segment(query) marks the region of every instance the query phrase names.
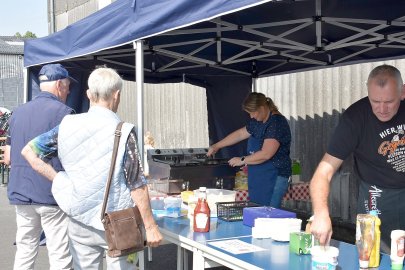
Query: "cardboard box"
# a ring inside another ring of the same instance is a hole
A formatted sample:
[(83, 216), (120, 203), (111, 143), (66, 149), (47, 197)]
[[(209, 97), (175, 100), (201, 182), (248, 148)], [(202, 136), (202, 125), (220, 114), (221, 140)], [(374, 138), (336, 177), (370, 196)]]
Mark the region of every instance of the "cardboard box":
[(306, 254), (310, 254), (310, 250), (312, 246), (312, 234), (303, 232), (294, 232), (290, 233), (290, 240), (289, 249), (290, 251), (299, 255)]
[(253, 227), (254, 225), (254, 220), (257, 218), (296, 218), (296, 213), (279, 209), (271, 207), (250, 207), (248, 208), (244, 208), (243, 211), (243, 224), (247, 226)]

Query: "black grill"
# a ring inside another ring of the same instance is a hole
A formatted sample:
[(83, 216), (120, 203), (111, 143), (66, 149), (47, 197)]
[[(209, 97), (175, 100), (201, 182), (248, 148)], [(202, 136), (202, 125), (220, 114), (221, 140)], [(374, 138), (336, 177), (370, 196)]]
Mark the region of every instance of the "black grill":
[(149, 168), (149, 174), (152, 179), (160, 180), (171, 179), (182, 179), (184, 182), (184, 189), (194, 190), (202, 186), (209, 188), (215, 188), (234, 189), (234, 178), (236, 173), (239, 168), (235, 168), (228, 165), (228, 158), (215, 159), (217, 158), (209, 158), (206, 156), (208, 149), (204, 148), (188, 148), (186, 149), (153, 149), (147, 150), (147, 157)]

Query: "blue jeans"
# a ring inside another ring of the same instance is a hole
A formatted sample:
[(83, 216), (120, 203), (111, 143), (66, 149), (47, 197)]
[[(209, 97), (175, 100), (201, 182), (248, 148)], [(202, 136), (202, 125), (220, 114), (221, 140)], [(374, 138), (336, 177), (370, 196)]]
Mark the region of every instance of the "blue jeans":
[(270, 204), (271, 207), (280, 208), (282, 199), (286, 193), (288, 189), (289, 183), (289, 178), (281, 176), (277, 176), (276, 182), (272, 196)]

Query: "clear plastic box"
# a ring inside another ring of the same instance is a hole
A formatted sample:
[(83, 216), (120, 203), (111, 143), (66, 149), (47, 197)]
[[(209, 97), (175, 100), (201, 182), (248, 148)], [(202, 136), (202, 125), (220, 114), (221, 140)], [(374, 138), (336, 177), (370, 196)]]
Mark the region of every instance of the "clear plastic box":
[[(209, 189), (209, 187), (206, 191), (207, 195), (207, 201), (211, 211), (211, 217), (217, 217), (217, 208), (216, 204), (219, 202), (234, 202), (235, 200), (236, 195), (236, 191), (223, 189)], [(194, 190), (194, 195), (197, 199), (199, 196), (199, 190), (197, 189), (198, 190)]]

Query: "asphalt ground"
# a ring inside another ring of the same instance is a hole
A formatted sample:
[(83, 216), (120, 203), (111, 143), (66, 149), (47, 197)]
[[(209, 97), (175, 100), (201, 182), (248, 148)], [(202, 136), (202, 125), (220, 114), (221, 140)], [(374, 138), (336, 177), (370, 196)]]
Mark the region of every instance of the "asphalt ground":
[[(7, 186), (0, 186), (0, 243), (1, 247), (0, 256), (0, 270), (6, 270), (13, 269), (13, 265), (16, 248), (15, 243), (16, 225), (15, 210), (14, 206), (10, 205), (7, 196)], [(152, 261), (148, 261), (148, 253), (145, 249), (144, 256), (145, 254), (145, 269), (150, 270), (177, 270), (177, 245), (165, 243), (164, 245), (152, 249)], [(44, 270), (49, 269), (49, 265), (46, 246), (40, 246), (34, 270)], [(193, 258), (191, 252), (189, 255), (190, 260), (189, 265), (189, 269), (192, 269), (191, 259)], [(223, 270), (228, 268), (222, 267), (218, 267), (217, 270)], [(104, 270), (106, 266), (104, 262)], [(137, 269), (135, 265), (133, 269)]]
[[(7, 196), (7, 186), (0, 186), (0, 242), (1, 246), (0, 257), (0, 269), (8, 270), (9, 269), (13, 269), (13, 266), (16, 248), (14, 244), (15, 240), (16, 229), (16, 225), (15, 210), (14, 206), (10, 205)], [(35, 267), (35, 270), (40, 270), (49, 269), (49, 265), (46, 246), (41, 246), (40, 245)]]

